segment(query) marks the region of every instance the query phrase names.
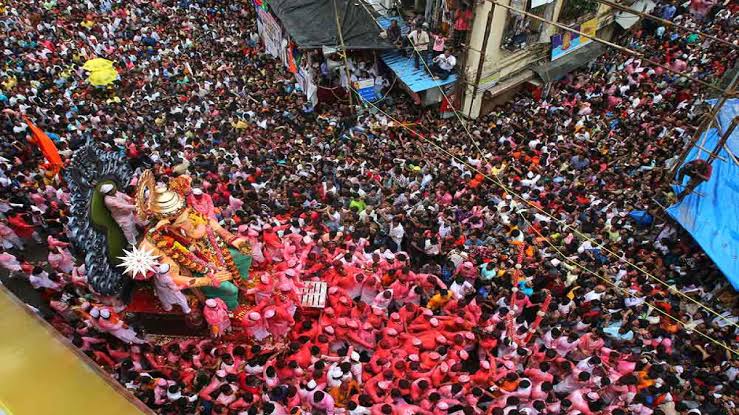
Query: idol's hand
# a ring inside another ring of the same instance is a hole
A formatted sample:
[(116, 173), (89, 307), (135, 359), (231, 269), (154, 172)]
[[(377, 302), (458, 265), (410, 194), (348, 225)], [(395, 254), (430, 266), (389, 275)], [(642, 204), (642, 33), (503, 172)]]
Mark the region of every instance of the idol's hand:
[(214, 274), (213, 274), (211, 278), (219, 282), (219, 283), (232, 280), (234, 278), (233, 277), (229, 271), (219, 271)]
[(242, 247), (244, 244), (248, 244), (247, 239), (243, 237), (238, 237), (234, 239), (233, 240), (231, 243), (232, 246), (237, 249), (242, 249)]

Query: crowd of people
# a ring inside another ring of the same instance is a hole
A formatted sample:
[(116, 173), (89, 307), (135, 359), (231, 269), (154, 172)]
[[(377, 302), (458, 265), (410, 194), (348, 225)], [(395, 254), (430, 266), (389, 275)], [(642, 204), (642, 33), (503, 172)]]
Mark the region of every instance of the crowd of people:
[[(670, 170), (705, 112), (708, 90), (696, 82), (612, 50), (553, 85), (545, 97), (520, 96), (466, 126), (419, 109), (398, 93), (393, 106), (355, 114), (343, 104), (311, 106), (294, 87), (295, 78), (257, 44), (255, 14), (249, 2), (205, 0), (52, 0), (1, 5), (0, 144), (0, 266), (42, 291), (55, 313), (46, 317), (59, 331), (153, 410), (162, 414), (505, 414), (660, 415), (737, 413), (737, 305), (717, 300), (728, 284), (707, 256), (661, 210), (673, 200)], [(281, 322), (261, 327), (286, 340), (282, 349), (224, 339), (190, 338), (152, 344), (105, 310), (92, 317), (85, 309), (104, 301), (87, 287), (82, 254), (67, 242), (69, 194), (63, 181), (39, 168), (43, 156), (27, 142), (28, 131), (22, 113), (53, 137), (65, 161), (89, 138), (110, 151), (125, 152), (136, 174), (151, 166), (161, 181), (188, 173), (200, 196), (213, 201), (201, 204), (228, 229), (251, 240), (254, 274), (265, 287), (283, 281), (324, 281), (329, 285), (326, 306), (318, 316), (299, 310), (277, 310)], [(692, 77), (716, 84), (736, 62), (736, 48), (660, 25), (645, 23), (640, 30), (623, 35), (619, 42)], [(662, 1), (655, 13), (737, 44), (736, 4), (702, 7)], [(82, 65), (94, 56), (113, 60), (121, 78), (107, 88), (88, 85)], [(49, 251), (44, 261), (28, 259), (38, 243)]]

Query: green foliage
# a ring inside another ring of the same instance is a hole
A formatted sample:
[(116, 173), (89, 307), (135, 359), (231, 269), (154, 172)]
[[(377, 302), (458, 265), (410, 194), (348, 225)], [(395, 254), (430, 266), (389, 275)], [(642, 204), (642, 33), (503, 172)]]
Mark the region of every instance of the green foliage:
[(573, 22), (578, 20), (584, 16), (588, 16), (596, 11), (598, 7), (598, 2), (591, 0), (565, 0), (559, 15), (559, 21), (564, 22)]

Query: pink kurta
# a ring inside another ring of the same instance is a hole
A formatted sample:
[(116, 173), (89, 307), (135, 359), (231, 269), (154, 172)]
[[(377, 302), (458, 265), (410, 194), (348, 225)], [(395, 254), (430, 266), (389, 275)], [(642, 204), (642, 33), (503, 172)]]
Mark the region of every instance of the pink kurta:
[(10, 272), (16, 272), (21, 270), (20, 264), (14, 255), (10, 254), (6, 252), (2, 252), (0, 255), (0, 266), (1, 266)]
[(203, 194), (199, 196), (195, 196), (191, 194), (187, 198), (188, 205), (189, 205), (198, 212), (211, 218), (216, 218), (215, 207), (211, 197), (207, 194)]
[(179, 305), (185, 314), (189, 314), (191, 310), (188, 304), (186, 296), (182, 293), (177, 285), (168, 273), (157, 273), (154, 277), (154, 285), (156, 294), (163, 306), (164, 310), (169, 311), (172, 309), (173, 305)]
[(116, 192), (115, 196), (105, 196), (105, 203), (111, 214), (122, 230), (128, 242), (135, 245), (137, 242), (137, 233), (135, 223), (135, 218), (134, 214), (135, 210), (135, 205), (132, 198), (120, 192)]
[(15, 231), (4, 223), (0, 221), (0, 245), (5, 248), (8, 249), (15, 247), (19, 249), (24, 249), (23, 243), (19, 236), (15, 232)]
[(231, 322), (228, 313), (227, 307), (224, 301), (218, 297), (211, 299), (217, 302), (217, 306), (213, 307), (205, 306), (203, 313), (207, 322), (211, 327), (211, 332), (214, 337), (219, 337), (231, 330)]
[(147, 342), (139, 338), (134, 330), (125, 326), (123, 322), (119, 320), (113, 321), (113, 316), (108, 320), (101, 318), (97, 319), (98, 327), (116, 337), (125, 343), (130, 344), (142, 344)]

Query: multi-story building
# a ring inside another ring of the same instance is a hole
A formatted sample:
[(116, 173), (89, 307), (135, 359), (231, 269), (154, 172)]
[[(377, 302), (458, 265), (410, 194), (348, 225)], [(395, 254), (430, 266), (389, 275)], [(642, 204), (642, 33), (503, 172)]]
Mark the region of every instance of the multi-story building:
[[(490, 0), (477, 0), (474, 9), (474, 18), (464, 58), (464, 73), (456, 91), (462, 96), (461, 111), (468, 117), (475, 118), (492, 110), (498, 103), (505, 102), (517, 91), (525, 87), (545, 87), (547, 83), (562, 77), (568, 72), (591, 61), (605, 49), (602, 45), (570, 33), (565, 30), (495, 4)], [(608, 40), (614, 32), (614, 14), (611, 8), (593, 0), (498, 0), (503, 4), (587, 33), (596, 33), (597, 37)]]

